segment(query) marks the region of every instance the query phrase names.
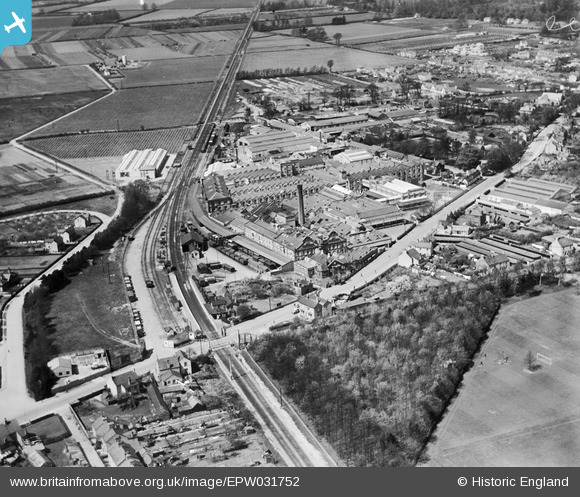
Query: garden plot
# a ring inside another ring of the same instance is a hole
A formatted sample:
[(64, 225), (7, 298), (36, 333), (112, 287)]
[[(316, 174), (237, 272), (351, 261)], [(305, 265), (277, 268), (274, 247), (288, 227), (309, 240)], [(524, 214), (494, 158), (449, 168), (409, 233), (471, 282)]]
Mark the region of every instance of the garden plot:
[(36, 158), (11, 146), (0, 146), (0, 213), (8, 214), (73, 200), (81, 197), (96, 196), (107, 192), (104, 188), (88, 182), (84, 179), (52, 164)]

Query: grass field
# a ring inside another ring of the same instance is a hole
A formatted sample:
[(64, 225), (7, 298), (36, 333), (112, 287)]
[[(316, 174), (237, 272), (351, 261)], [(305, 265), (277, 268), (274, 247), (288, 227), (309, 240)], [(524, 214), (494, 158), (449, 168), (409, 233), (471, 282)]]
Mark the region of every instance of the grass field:
[[(120, 267), (117, 261), (102, 264), (100, 260), (95, 266), (89, 266), (79, 275), (73, 278), (68, 286), (54, 295), (51, 314), (56, 331), (51, 335), (59, 354), (99, 346), (109, 349), (128, 348), (117, 340), (132, 342), (134, 337), (130, 307), (127, 300)], [(111, 273), (111, 283), (109, 283), (109, 268)]]
[[(242, 70), (251, 71), (262, 69), (283, 69), (287, 67), (297, 68), (317, 66), (326, 66), (329, 59), (334, 61), (333, 71), (340, 71), (353, 70), (360, 66), (371, 67), (381, 67), (416, 64), (414, 60), (401, 57), (363, 51), (341, 47), (337, 47), (322, 43), (309, 42), (309, 46), (302, 48), (297, 44), (292, 48), (288, 45), (283, 49), (275, 49), (276, 44), (282, 42), (276, 38), (287, 38), (275, 36), (273, 41), (263, 37), (257, 38), (251, 42), (242, 64)], [(305, 44), (303, 39), (295, 39)]]
[(10, 146), (0, 146), (0, 213), (6, 215), (14, 212), (34, 209), (44, 205), (57, 203), (66, 200), (72, 200), (83, 196), (104, 194), (105, 189), (83, 179), (50, 163), (42, 161)]
[(47, 27), (33, 31), (32, 38), (32, 43), (47, 42), (85, 40), (137, 36), (147, 36), (156, 32), (138, 27), (127, 26), (119, 24), (101, 24), (103, 25), (73, 27), (61, 26)]
[(185, 59), (173, 60), (158, 60), (149, 62), (145, 67), (137, 69), (124, 69), (121, 71), (125, 77), (114, 82), (120, 89), (129, 88), (168, 85), (182, 85), (190, 83), (212, 83), (217, 80), (219, 74), (227, 60), (227, 56), (218, 56), (214, 57), (190, 57)]
[(41, 96), (0, 99), (0, 107), (2, 115), (0, 122), (0, 143), (4, 143), (70, 112), (89, 103), (106, 94), (109, 91), (88, 91), (50, 95), (41, 95)]
[(0, 98), (10, 98), (61, 93), (68, 93), (95, 90), (108, 90), (107, 85), (90, 69), (83, 66), (77, 67), (61, 67), (25, 70), (26, 71), (0, 71)]
[[(506, 305), (502, 308), (493, 326), (488, 339), (474, 365), (464, 379), (463, 386), (435, 433), (436, 439), (428, 448), (429, 466), (485, 466), (489, 467), (538, 466), (577, 466), (580, 449), (580, 392), (578, 388), (580, 343), (580, 299), (575, 290), (565, 290)], [(534, 372), (528, 370), (524, 360), (528, 352), (544, 354), (551, 359), (552, 365), (537, 361)]]
[(100, 157), (121, 156), (134, 149), (159, 148), (164, 148), (170, 153), (178, 153), (184, 142), (194, 136), (196, 128), (192, 127), (181, 128), (165, 130), (91, 134), (73, 135), (39, 139), (27, 141), (27, 145), (47, 154), (64, 159), (70, 159), (90, 157)]
[(44, 128), (32, 136), (45, 136), (59, 134), (75, 134), (81, 130), (100, 131), (129, 131), (177, 127), (197, 124), (201, 112), (214, 83), (201, 83), (197, 84), (138, 88), (122, 90)]
[[(329, 42), (334, 42), (333, 36), (337, 33), (342, 33), (341, 44), (351, 44), (351, 45), (381, 41), (420, 36), (432, 33), (431, 31), (400, 27), (392, 25), (368, 23), (354, 23), (343, 25), (329, 25), (324, 28), (327, 33), (329, 38)], [(290, 31), (285, 31), (281, 33), (286, 33), (290, 34)]]
[(76, 168), (111, 184), (111, 185), (115, 184), (115, 178), (113, 174), (116, 169), (122, 161), (123, 156), (111, 156), (107, 157), (92, 157), (72, 159), (68, 159), (67, 162)]
[[(82, 13), (83, 12), (105, 11), (111, 9), (115, 9), (119, 11), (126, 10), (135, 10), (140, 8), (139, 0), (107, 0), (103, 2), (93, 3), (89, 5), (82, 5), (69, 8), (66, 12)], [(160, 0), (154, 2), (159, 8), (172, 1), (170, 0)]]

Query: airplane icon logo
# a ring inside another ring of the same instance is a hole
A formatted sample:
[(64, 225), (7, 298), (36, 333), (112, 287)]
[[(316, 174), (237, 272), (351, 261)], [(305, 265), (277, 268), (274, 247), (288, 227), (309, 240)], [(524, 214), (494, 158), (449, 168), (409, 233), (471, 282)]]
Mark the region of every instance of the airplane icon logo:
[(23, 33), (27, 33), (24, 27), (24, 24), (25, 20), (18, 17), (16, 13), (12, 11), (12, 15), (15, 21), (14, 23), (9, 26), (6, 25), (4, 26), (7, 33), (10, 33), (11, 29), (16, 28), (14, 27), (19, 27)]
[(32, 0), (0, 0), (0, 57), (7, 56), (14, 52), (4, 51), (4, 48), (11, 46), (23, 45), (28, 44), (31, 40), (34, 22), (32, 18)]

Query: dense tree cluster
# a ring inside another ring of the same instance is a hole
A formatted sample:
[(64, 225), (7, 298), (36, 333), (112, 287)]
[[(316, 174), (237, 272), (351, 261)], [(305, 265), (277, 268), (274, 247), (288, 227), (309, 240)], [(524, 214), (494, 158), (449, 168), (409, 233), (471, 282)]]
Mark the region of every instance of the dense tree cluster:
[(74, 18), (72, 22), (72, 26), (81, 26), (103, 24), (110, 23), (114, 23), (120, 19), (120, 15), (117, 10), (113, 9), (104, 11), (84, 13), (79, 16)]
[[(343, 313), (304, 328), (293, 327), (289, 332), (267, 334), (251, 344), (250, 351), (291, 399), (313, 419), (316, 430), (326, 438), (349, 465), (366, 466), (406, 466), (416, 464), (421, 458), (426, 443), (454, 393), (504, 299), (519, 294), (537, 295), (540, 278), (542, 286), (560, 284), (562, 274), (567, 270), (566, 259), (554, 260), (537, 261), (532, 267), (515, 266), (514, 271), (493, 272), (475, 282), (432, 288), (425, 291), (407, 290), (394, 302), (368, 306), (361, 314)], [(580, 268), (580, 252), (567, 262), (574, 271)]]
[(301, 0), (297, 0), (285, 1), (279, 0), (278, 2), (277, 0), (264, 2), (260, 7), (260, 11), (271, 11), (290, 10), (308, 8), (315, 7), (319, 5), (319, 1)]
[(31, 291), (26, 297), (23, 309), (25, 358), (26, 378), (29, 389), (35, 400), (40, 400), (50, 396), (52, 387), (56, 380), (47, 363), (54, 354), (54, 350), (50, 338), (52, 327), (48, 314), (50, 312), (51, 298), (48, 288), (42, 286)]
[(330, 321), (313, 325), (302, 331), (292, 331), (285, 334), (269, 334), (252, 345), (251, 352), (280, 384), (285, 392), (313, 419), (317, 430), (330, 441), (349, 464), (364, 466), (394, 466), (411, 465), (416, 462), (434, 425), (442, 413), (499, 305), (498, 283), (490, 281), (470, 286), (462, 291), (453, 286), (433, 289), (394, 308), (387, 305), (371, 307), (364, 315), (342, 314)]
[(135, 181), (124, 188), (125, 199), (120, 213), (109, 225), (105, 231), (96, 235), (92, 244), (99, 250), (103, 250), (111, 248), (118, 239), (130, 230), (133, 225), (139, 220), (153, 207), (154, 203), (149, 197), (149, 185), (143, 181)]

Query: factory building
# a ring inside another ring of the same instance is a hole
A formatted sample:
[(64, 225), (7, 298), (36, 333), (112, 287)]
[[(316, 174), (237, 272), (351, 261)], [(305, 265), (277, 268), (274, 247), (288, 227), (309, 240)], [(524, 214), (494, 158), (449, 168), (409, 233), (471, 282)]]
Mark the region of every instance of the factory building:
[(115, 172), (116, 179), (126, 178), (131, 180), (146, 179), (153, 179), (161, 176), (164, 167), (168, 160), (168, 154), (166, 150), (162, 149), (153, 150), (152, 149), (134, 150), (125, 155), (121, 163), (117, 168)]

